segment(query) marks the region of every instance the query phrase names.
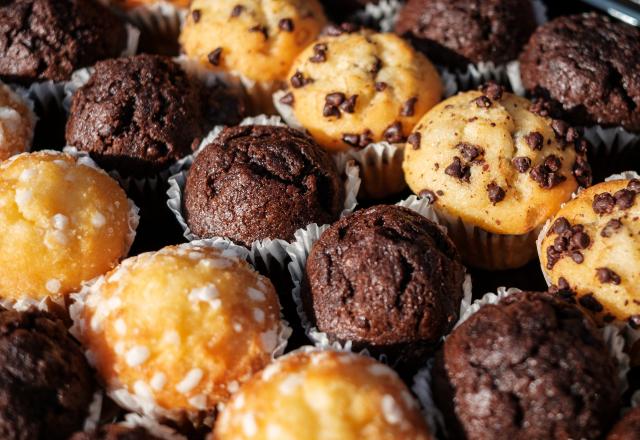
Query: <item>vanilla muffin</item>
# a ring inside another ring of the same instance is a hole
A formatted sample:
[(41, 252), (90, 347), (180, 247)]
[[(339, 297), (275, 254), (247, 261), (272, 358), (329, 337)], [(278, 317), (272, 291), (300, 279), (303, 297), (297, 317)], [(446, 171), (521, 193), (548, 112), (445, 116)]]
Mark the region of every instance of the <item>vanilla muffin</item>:
[[(580, 185), (589, 185), (591, 173), (585, 158), (586, 145), (577, 131), (562, 121), (548, 118), (543, 106), (506, 92), (493, 83), (479, 91), (465, 92), (445, 100), (425, 115), (409, 138), (405, 151), (404, 170), (407, 183), (416, 194), (430, 197), (439, 216), (449, 226), (449, 232), (469, 264), (494, 269), (516, 267), (526, 264), (535, 254), (535, 233), (560, 207)], [(477, 242), (478, 232), (488, 239), (483, 243)]]
[(0, 161), (5, 160), (11, 156), (27, 151), (30, 148), (33, 137), (36, 121), (36, 117), (30, 105), (21, 97), (0, 81)]
[(128, 253), (137, 223), (136, 210), (116, 181), (100, 170), (87, 158), (76, 159), (70, 155), (51, 151), (24, 153), (0, 164), (0, 247), (0, 297), (11, 300), (29, 299), (40, 300), (50, 296), (59, 297), (79, 289), (82, 283), (109, 271)]
[(422, 55), (413, 50), (409, 44), (396, 35), (376, 33), (368, 30), (353, 32), (344, 27), (340, 28), (331, 27), (326, 34), (304, 50), (295, 61), (289, 73), (289, 92), (281, 98), (281, 103), (291, 106), (295, 119), (326, 149), (332, 151), (342, 151), (351, 147), (361, 149), (372, 143), (385, 140), (391, 143), (403, 143), (419, 119), (440, 100), (443, 92), (442, 82), (434, 66)]
[(569, 297), (575, 297), (580, 305), (606, 322), (614, 319), (627, 321), (635, 328), (640, 327), (640, 198), (640, 180), (614, 180), (602, 183), (589, 188), (567, 203), (557, 213), (541, 241), (540, 258), (542, 268), (557, 292)]
[(146, 253), (124, 261), (119, 267), (83, 291), (70, 311), (75, 323), (74, 330), (90, 353), (100, 377), (113, 398), (122, 406), (154, 417), (163, 416), (174, 418), (184, 415), (195, 416), (214, 412), (217, 404), (225, 402), (240, 384), (271, 361), (285, 327), (281, 324), (278, 298), (270, 281), (256, 272), (232, 249), (222, 250), (196, 242), (166, 248), (154, 253)]
[(295, 352), (273, 363), (243, 386), (221, 414), (211, 440), (294, 440), (298, 439), (315, 440), (354, 440), (358, 439), (393, 440), (426, 440), (431, 438), (415, 401), (404, 384), (392, 369), (367, 357), (346, 352), (306, 351)]

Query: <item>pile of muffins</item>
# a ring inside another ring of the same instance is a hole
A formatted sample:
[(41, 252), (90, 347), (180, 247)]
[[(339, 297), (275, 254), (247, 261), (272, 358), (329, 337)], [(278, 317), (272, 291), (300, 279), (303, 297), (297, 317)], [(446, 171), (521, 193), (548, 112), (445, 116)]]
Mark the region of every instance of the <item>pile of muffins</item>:
[(639, 439), (640, 431), (640, 29), (595, 12), (548, 18), (539, 0), (13, 0), (0, 3), (0, 439), (402, 440), (407, 439)]

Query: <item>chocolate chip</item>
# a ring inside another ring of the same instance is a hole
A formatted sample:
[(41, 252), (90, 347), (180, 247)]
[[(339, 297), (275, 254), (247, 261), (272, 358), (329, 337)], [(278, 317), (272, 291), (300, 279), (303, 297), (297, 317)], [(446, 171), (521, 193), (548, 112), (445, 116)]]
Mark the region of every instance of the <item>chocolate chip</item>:
[(340, 92), (336, 92), (328, 94), (327, 94), (325, 98), (325, 103), (334, 106), (338, 106), (344, 102), (346, 98), (345, 94)]
[(472, 161), (476, 159), (484, 154), (484, 149), (476, 145), (468, 143), (459, 143), (455, 146), (461, 153), (464, 158), (468, 161)]
[(323, 29), (322, 34), (323, 35), (332, 36), (336, 37), (341, 35), (345, 32), (338, 26), (333, 24), (330, 24)]
[(249, 32), (258, 32), (262, 33), (265, 40), (268, 40), (269, 38), (268, 29), (266, 26), (256, 25), (250, 28), (249, 27)]
[(456, 156), (453, 161), (450, 165), (446, 167), (445, 172), (448, 175), (468, 183), (470, 180), (470, 168), (467, 166), (462, 164), (460, 158)]
[(640, 180), (636, 179), (631, 179), (628, 184), (627, 187), (628, 189), (637, 193), (639, 193), (640, 191)]
[(232, 9), (231, 16), (232, 17), (237, 17), (243, 12), (244, 8), (244, 6), (242, 5), (237, 5)]
[(400, 143), (404, 141), (402, 129), (402, 122), (396, 121), (386, 128), (383, 134), (385, 140), (390, 143)]
[(194, 23), (198, 23), (200, 21), (201, 17), (201, 11), (198, 9), (194, 9), (191, 14), (193, 19)]
[(488, 196), (490, 201), (495, 205), (505, 199), (506, 191), (494, 182), (491, 182), (487, 187)]
[(417, 97), (413, 97), (409, 99), (403, 104), (400, 114), (402, 116), (409, 117), (414, 116), (415, 112), (415, 106), (418, 100), (418, 98)]
[(639, 329), (640, 327), (640, 315), (633, 315), (628, 318), (628, 323), (631, 328), (635, 329)]
[(544, 140), (544, 138), (542, 134), (538, 132), (532, 132), (525, 136), (525, 140), (530, 148), (536, 150), (541, 150), (543, 146)]
[(515, 157), (515, 158), (511, 160), (516, 169), (519, 173), (524, 173), (528, 171), (531, 165), (531, 161), (532, 160), (527, 157)]
[(357, 101), (358, 95), (352, 95), (352, 96), (345, 100), (340, 105), (340, 109), (345, 112), (351, 114), (355, 112), (356, 103)]
[(569, 127), (566, 134), (565, 140), (569, 143), (574, 143), (579, 140), (579, 139), (581, 135), (578, 129), (577, 129), (573, 127)]
[(579, 302), (581, 306), (590, 311), (595, 312), (601, 312), (603, 309), (603, 307), (593, 295), (594, 294), (590, 293), (579, 298), (578, 302)]
[(615, 319), (615, 317), (614, 316), (610, 314), (607, 314), (602, 317), (604, 323), (610, 323), (614, 321)]
[(433, 191), (426, 189), (421, 190), (418, 195), (423, 198), (429, 199), (428, 200), (432, 203), (434, 203), (438, 198), (436, 194)]
[(326, 62), (327, 58), (326, 53), (328, 49), (328, 48), (327, 44), (323, 43), (318, 43), (313, 46), (314, 55), (308, 59), (313, 63), (321, 63)]
[(612, 236), (614, 232), (621, 228), (622, 226), (622, 222), (618, 219), (612, 219), (607, 222), (607, 223), (602, 230), (600, 234), (603, 237), (607, 238)]
[(572, 249), (579, 249), (577, 250), (585, 249), (589, 246), (591, 241), (589, 236), (583, 232), (579, 232), (572, 235), (571, 240)]
[(565, 122), (561, 120), (552, 120), (551, 126), (557, 138), (557, 139), (561, 139), (564, 140), (567, 134), (568, 128), (569, 130), (569, 125)]
[(370, 70), (370, 72), (373, 74), (374, 78), (381, 69), (382, 69), (383, 65), (382, 60), (377, 57), (375, 57), (375, 60), (373, 65)]
[(413, 150), (417, 150), (420, 149), (421, 143), (421, 133), (417, 132), (413, 132), (415, 133), (410, 134), (407, 139), (407, 142), (412, 146)]
[(343, 134), (342, 138), (343, 142), (347, 143), (347, 144), (357, 148), (364, 148), (368, 145), (373, 142), (372, 136), (372, 132), (370, 130), (366, 130), (361, 134), (351, 134), (347, 133)]
[(313, 79), (309, 78), (305, 78), (303, 74), (299, 71), (296, 71), (294, 75), (292, 76), (290, 80), (291, 84), (294, 88), (300, 88), (308, 84), (313, 82)]
[(376, 82), (375, 85), (375, 90), (379, 92), (381, 92), (387, 89), (388, 88), (388, 84), (385, 82)]
[(592, 203), (592, 208), (595, 213), (601, 215), (610, 213), (613, 211), (616, 201), (614, 197), (610, 193), (606, 192), (604, 193), (596, 194)]
[(592, 175), (591, 168), (585, 158), (578, 156), (572, 168), (572, 172), (575, 178), (579, 185), (586, 188), (591, 185)]
[(560, 170), (561, 166), (561, 162), (559, 158), (553, 155), (551, 155), (544, 159), (544, 166), (549, 170), (552, 172), (556, 172)]
[(569, 290), (570, 288), (570, 286), (567, 280), (563, 277), (559, 277), (558, 282), (558, 288), (559, 288), (563, 290)]
[(490, 108), (492, 104), (492, 102), (487, 96), (483, 95), (474, 100), (474, 101), (478, 107), (483, 108)]
[(634, 191), (627, 189), (621, 189), (614, 194), (615, 202), (616, 200), (616, 205), (619, 209), (624, 210), (628, 209), (633, 206), (635, 199), (636, 194)]
[(584, 154), (588, 153), (589, 146), (590, 144), (584, 139), (580, 139), (575, 142), (574, 143), (574, 147), (577, 153)]
[(567, 178), (559, 173), (560, 167), (560, 161), (555, 155), (547, 156), (542, 163), (532, 168), (529, 174), (532, 179), (538, 183), (541, 188), (550, 189), (565, 181)]
[(561, 236), (559, 236), (554, 239), (553, 247), (555, 250), (559, 252), (563, 252), (567, 250), (569, 246), (569, 241), (568, 243), (567, 237)]
[(570, 224), (568, 220), (564, 217), (558, 217), (554, 222), (552, 226), (553, 233), (560, 234), (570, 229)]
[(547, 264), (546, 266), (548, 270), (552, 270), (555, 265), (557, 262), (562, 256), (563, 255), (554, 248), (555, 247), (549, 246), (546, 251), (547, 255)]
[(601, 267), (596, 269), (596, 276), (599, 281), (604, 284), (612, 284), (619, 285), (621, 282), (620, 276), (610, 269), (605, 267)]
[(293, 105), (295, 100), (294, 95), (290, 92), (281, 97), (279, 101), (280, 103), (291, 106)]
[(584, 258), (581, 252), (577, 251), (571, 253), (571, 257), (573, 261), (577, 264), (579, 264), (583, 263), (584, 259)]
[(218, 66), (220, 62), (221, 55), (223, 50), (221, 47), (218, 47), (207, 56), (209, 63), (215, 66)]
[(499, 101), (502, 97), (504, 92), (504, 87), (503, 87), (492, 81), (490, 81), (484, 85), (481, 89), (482, 93), (488, 97), (493, 100)]
[(280, 29), (286, 32), (293, 32), (294, 28), (294, 23), (292, 19), (290, 18), (284, 18), (279, 21), (278, 26)]
[(341, 116), (340, 110), (334, 105), (328, 104), (330, 103), (325, 103), (324, 107), (323, 108), (323, 116), (326, 117), (335, 117), (340, 118)]

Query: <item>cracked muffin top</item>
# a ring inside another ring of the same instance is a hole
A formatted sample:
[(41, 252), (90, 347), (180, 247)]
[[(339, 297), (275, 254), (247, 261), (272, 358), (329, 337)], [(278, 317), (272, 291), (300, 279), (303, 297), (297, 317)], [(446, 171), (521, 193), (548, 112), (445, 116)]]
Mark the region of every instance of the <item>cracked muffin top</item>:
[(222, 236), (246, 246), (257, 240), (276, 239), (292, 240), (296, 230), (312, 223), (327, 224), (337, 219), (344, 206), (344, 186), (333, 161), (310, 137), (296, 130), (285, 127), (269, 126), (240, 126), (225, 129), (215, 140), (198, 154), (188, 175), (184, 195), (184, 208), (186, 221), (193, 233), (202, 238)]
[(127, 43), (127, 33), (125, 25), (116, 15), (97, 1), (91, 0), (14, 0), (0, 2), (0, 78), (5, 81), (27, 84), (44, 80), (63, 81), (69, 80), (73, 72), (80, 68), (92, 65), (98, 60), (120, 56)]
[(533, 35), (520, 57), (521, 76), (525, 87), (529, 92), (558, 101), (567, 113), (567, 119), (574, 125), (585, 125), (622, 126), (630, 131), (640, 132), (640, 29), (595, 13), (558, 18), (539, 28)]
[(546, 293), (530, 292), (518, 292), (505, 297), (496, 304), (485, 305), (456, 328), (449, 336), (436, 356), (434, 371), (434, 396), (446, 419), (447, 426), (457, 437), (471, 440), (488, 439), (571, 439), (599, 439), (605, 434), (618, 413), (619, 403), (616, 367), (594, 325), (574, 306)]
[(452, 327), (457, 320), (463, 292), (464, 269), (454, 245), (437, 224), (409, 209), (396, 206), (381, 205), (356, 212), (338, 221), (327, 230), (314, 245), (308, 258), (302, 292), (303, 302), (309, 318), (321, 332), (327, 333), (331, 341), (350, 341), (373, 352), (386, 354), (394, 361), (409, 362), (422, 360)]
[(193, 152), (204, 135), (215, 125), (225, 125), (238, 123), (244, 115), (244, 102), (241, 96), (221, 83), (210, 86), (206, 86), (196, 79), (191, 77), (177, 64), (169, 58), (155, 55), (139, 55), (131, 57), (108, 60), (97, 63), (95, 69), (88, 82), (74, 93), (66, 129), (66, 143), (87, 152), (105, 169), (114, 169), (127, 176), (142, 177), (152, 175), (167, 168), (175, 162)]

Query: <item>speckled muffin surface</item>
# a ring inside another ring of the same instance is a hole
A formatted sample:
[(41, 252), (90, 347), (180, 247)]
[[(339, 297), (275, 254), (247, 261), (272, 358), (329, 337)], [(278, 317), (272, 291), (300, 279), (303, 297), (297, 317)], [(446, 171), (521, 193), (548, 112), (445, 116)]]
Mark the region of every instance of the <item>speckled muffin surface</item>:
[(81, 428), (92, 400), (95, 387), (92, 373), (79, 344), (71, 338), (62, 322), (43, 312), (35, 311), (18, 312), (0, 307), (0, 394), (0, 438), (7, 440), (47, 438), (64, 440), (76, 430)]
[(337, 219), (344, 206), (344, 186), (333, 161), (312, 139), (298, 131), (286, 127), (264, 126), (240, 126), (226, 129), (198, 155), (188, 175), (184, 193), (184, 213), (190, 229), (200, 238), (222, 236), (249, 247), (252, 242), (266, 238), (292, 240), (296, 230), (312, 223), (327, 224)]
[(72, 72), (82, 67), (90, 66), (99, 60), (119, 56), (127, 45), (127, 32), (124, 24), (118, 17), (96, 1), (90, 0), (15, 0), (0, 3), (0, 78), (10, 82), (29, 83), (48, 80), (65, 81), (71, 77)]
[(74, 93), (66, 130), (67, 143), (87, 152), (104, 168), (118, 170), (121, 174), (143, 177), (162, 171), (181, 158), (192, 153), (208, 130), (218, 124), (233, 124), (239, 122), (244, 113), (243, 101), (223, 85), (206, 87), (195, 79), (190, 77), (171, 59), (152, 55), (139, 55), (132, 57), (116, 59), (99, 62), (87, 84)]
[(539, 28), (533, 35), (520, 57), (521, 74), (525, 88), (535, 94), (545, 95), (559, 102), (568, 114), (567, 118), (574, 124), (583, 125), (623, 126), (628, 130), (636, 132), (640, 131), (640, 49), (640, 30), (631, 26), (598, 14), (585, 14), (558, 18)]
[(619, 421), (616, 424), (606, 438), (608, 440), (631, 440), (640, 438), (640, 408), (636, 407), (625, 414), (625, 416)]
[(340, 220), (324, 233), (314, 245), (307, 261), (306, 274), (302, 289), (303, 301), (308, 316), (320, 331), (327, 333), (331, 341), (352, 341), (375, 352), (382, 352), (403, 361), (417, 360), (432, 348), (450, 330), (457, 319), (463, 293), (464, 269), (454, 245), (437, 225), (411, 210), (402, 207), (381, 205), (357, 212)]
[(436, 357), (434, 376), (434, 396), (439, 407), (444, 412), (448, 426), (460, 439), (568, 439), (572, 438), (597, 439), (603, 436), (618, 413), (617, 372), (613, 361), (593, 325), (577, 308), (547, 293), (526, 292), (512, 294), (494, 305), (485, 305), (453, 331)]
[(400, 13), (396, 25), (396, 32), (408, 38), (435, 63), (454, 68), (466, 68), (467, 65), (482, 62), (492, 62), (500, 64), (516, 59), (522, 47), (536, 27), (534, 12), (530, 0), (409, 0)]

